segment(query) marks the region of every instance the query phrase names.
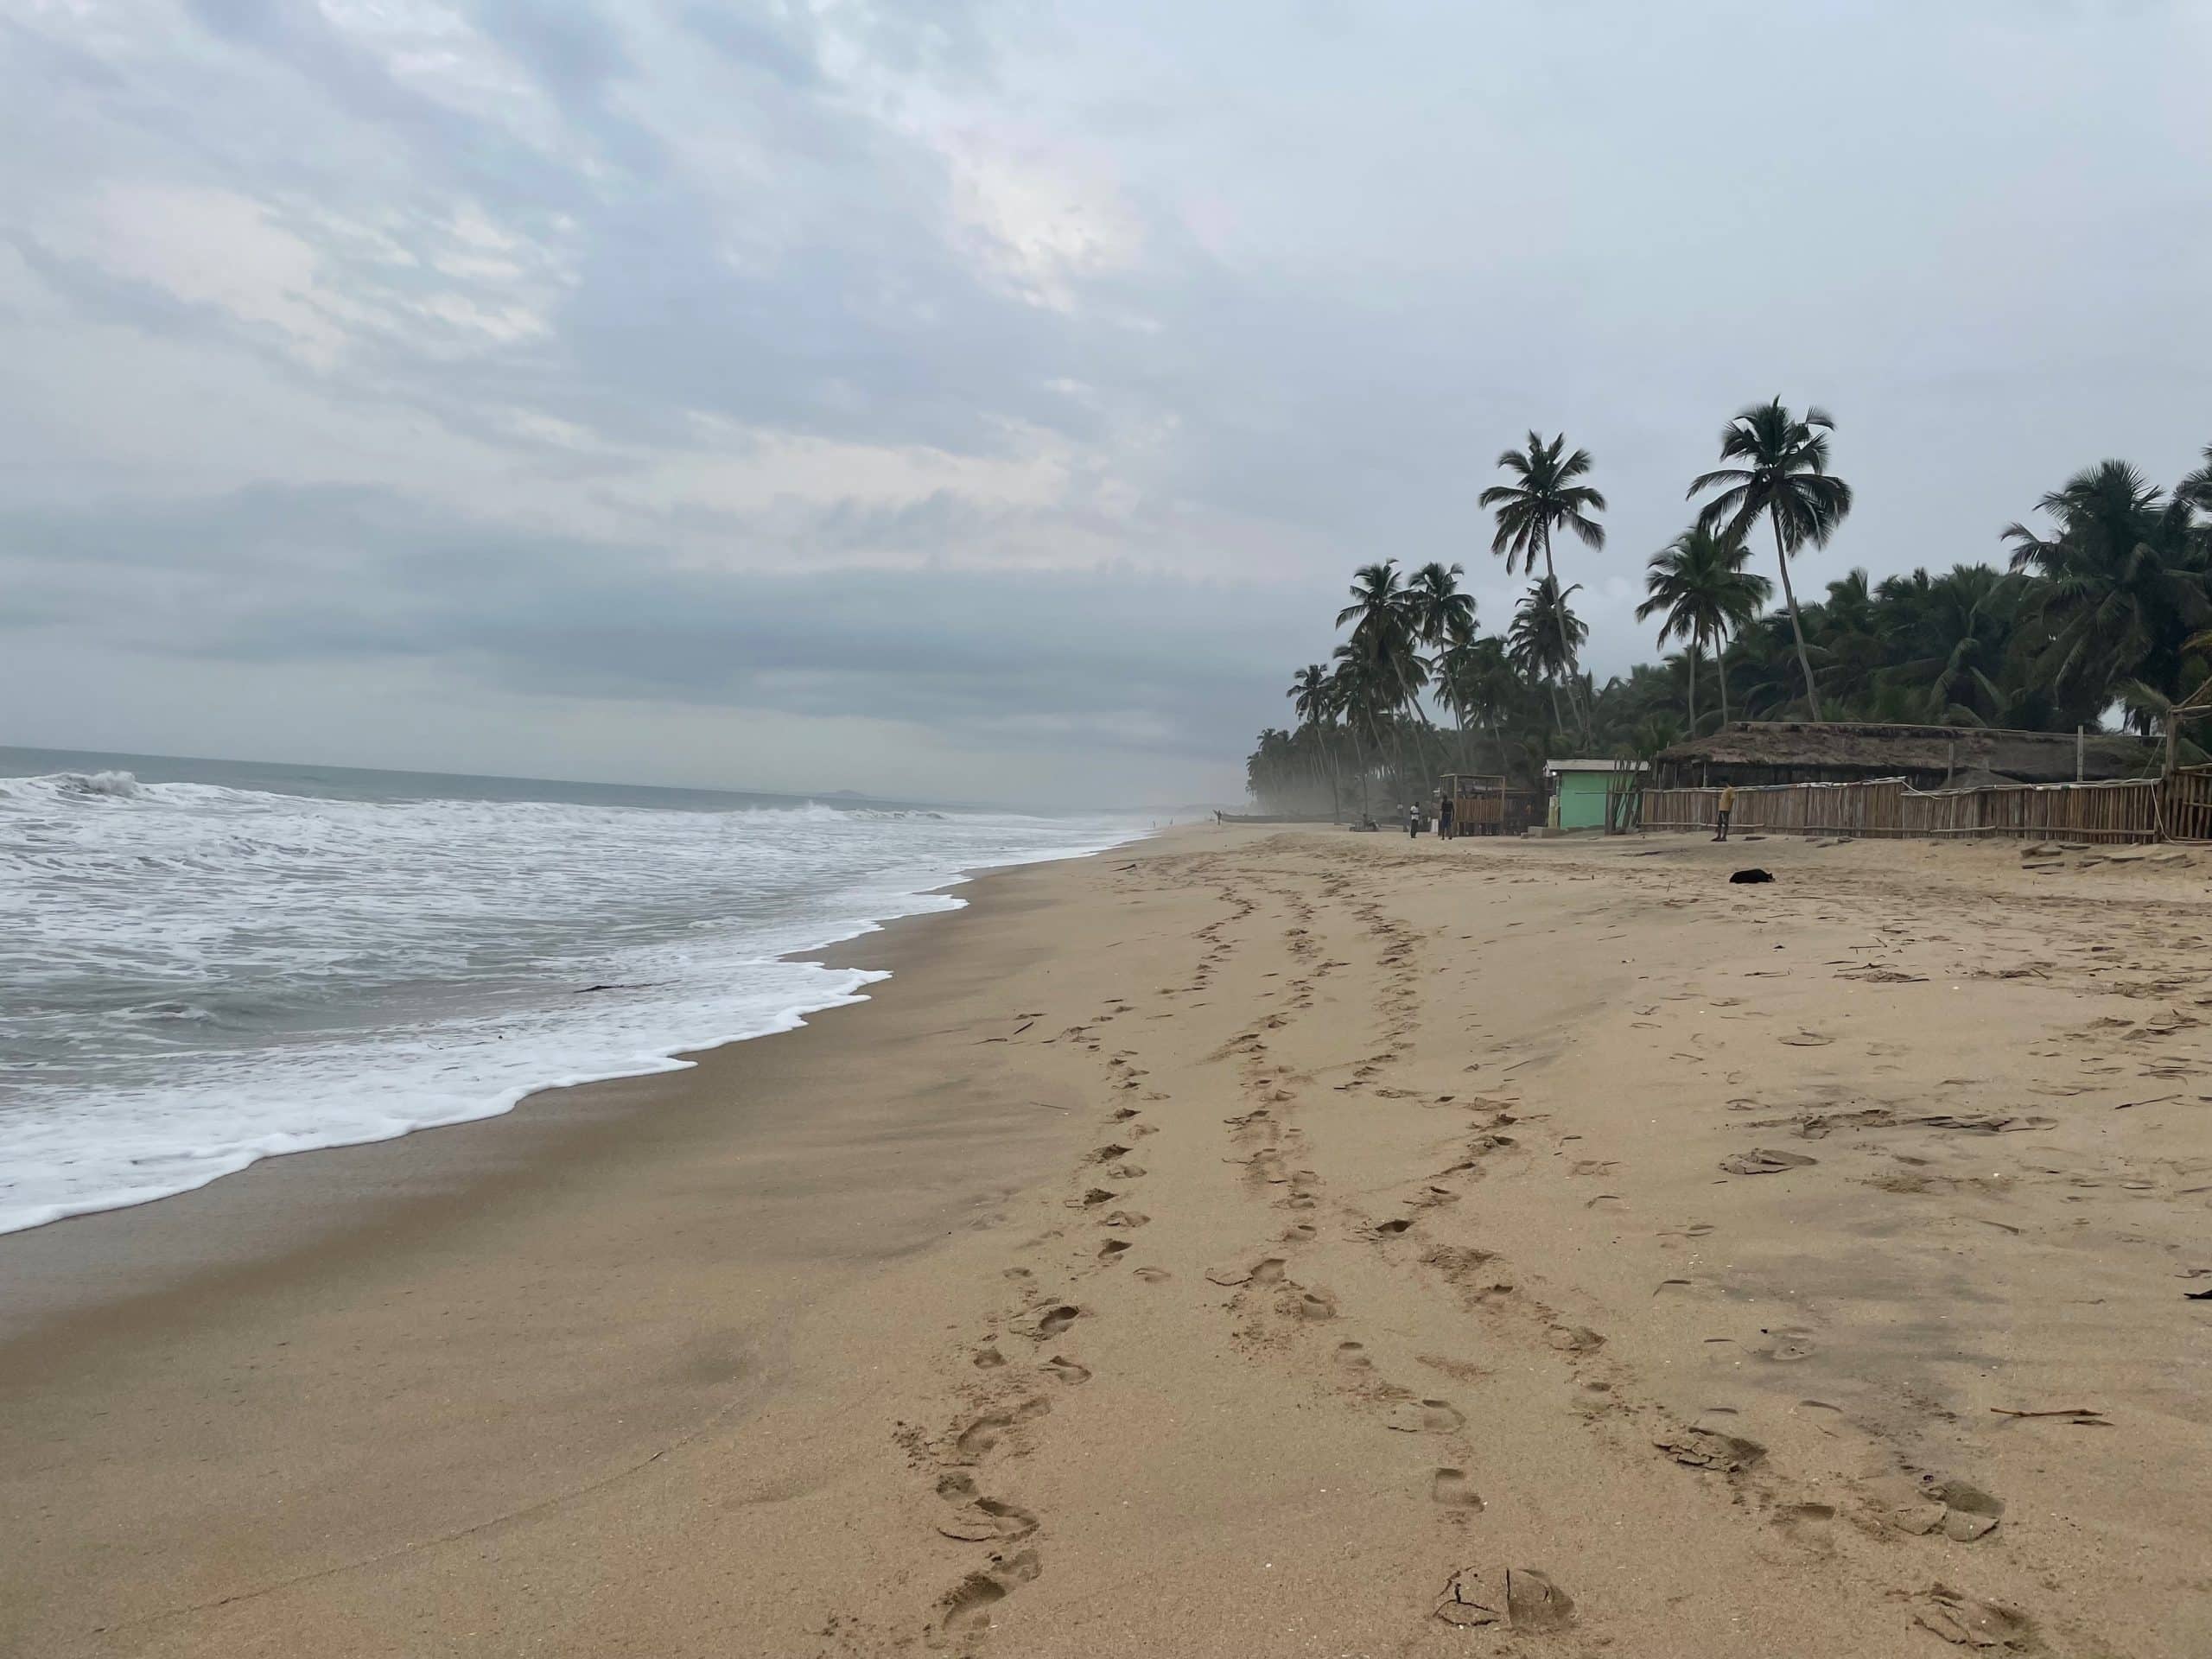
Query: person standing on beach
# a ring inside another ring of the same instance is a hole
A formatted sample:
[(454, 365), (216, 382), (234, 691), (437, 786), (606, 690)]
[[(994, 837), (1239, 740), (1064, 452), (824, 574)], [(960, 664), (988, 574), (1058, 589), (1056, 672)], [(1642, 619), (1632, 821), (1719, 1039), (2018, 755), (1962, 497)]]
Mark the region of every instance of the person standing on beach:
[(1440, 799), (1438, 814), (1438, 833), (1440, 839), (1452, 839), (1454, 806), (1453, 799), (1447, 796)]
[(1408, 809), (1408, 827), (1409, 838), (1417, 838), (1421, 826), (1421, 816), (1418, 802), (1409, 805)]
[(1717, 817), (1718, 826), (1714, 841), (1724, 843), (1727, 838), (1736, 792), (1733, 784), (1723, 785), (1719, 796)]

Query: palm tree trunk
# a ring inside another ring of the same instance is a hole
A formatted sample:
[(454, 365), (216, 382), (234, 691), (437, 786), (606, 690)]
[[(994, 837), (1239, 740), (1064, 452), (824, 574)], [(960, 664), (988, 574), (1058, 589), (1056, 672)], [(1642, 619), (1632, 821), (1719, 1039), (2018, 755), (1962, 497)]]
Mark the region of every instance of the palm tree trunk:
[(1319, 728), (1322, 740), (1321, 747), (1324, 758), (1327, 762), (1332, 803), (1332, 821), (1334, 824), (1340, 817), (1341, 799), (1336, 754), (1333, 744), (1329, 741), (1333, 734), (1333, 726)]
[(1728, 692), (1725, 657), (1726, 642), (1723, 634), (1715, 652), (1716, 673), (1722, 719), (1722, 729), (1729, 723)]
[(1701, 641), (1701, 635), (1693, 638), (1690, 649), (1688, 702), (1688, 736), (1693, 740), (1696, 737), (1698, 727), (1695, 693)]
[(1789, 563), (1783, 543), (1778, 515), (1770, 511), (1770, 514), (1796, 652), (1804, 681), (1810, 715), (1814, 722), (1821, 721), (1822, 716), (1789, 572)]
[[(1558, 596), (1554, 618), (1568, 677), (1568, 707), (1574, 713), (1586, 748), (1589, 744), (1589, 722), (1576, 697), (1574, 685), (1576, 669), (1575, 655), (1567, 627), (1564, 598)], [(1558, 588), (1551, 548), (1550, 528), (1548, 524), (1542, 526), (1541, 538), (1548, 577), (1556, 597)], [(1556, 701), (1554, 697), (1554, 710), (1556, 721)]]

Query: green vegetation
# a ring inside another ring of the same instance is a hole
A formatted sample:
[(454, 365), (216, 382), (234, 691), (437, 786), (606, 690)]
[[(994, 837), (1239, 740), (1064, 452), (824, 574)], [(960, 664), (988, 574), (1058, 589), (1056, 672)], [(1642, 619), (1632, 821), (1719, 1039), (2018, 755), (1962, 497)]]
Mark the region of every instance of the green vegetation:
[[(1572, 753), (1642, 758), (1731, 718), (1862, 720), (2063, 730), (2117, 718), (2145, 734), (2212, 675), (2212, 456), (2167, 493), (2119, 460), (2089, 467), (2037, 502), (2037, 524), (2006, 527), (2009, 561), (1883, 578), (1854, 569), (1827, 584), (1823, 599), (1800, 603), (1792, 567), (1808, 550), (1824, 548), (1851, 510), (1851, 487), (1829, 470), (1834, 419), (1817, 408), (1798, 417), (1777, 400), (1745, 408), (1723, 429), (1719, 467), (1691, 482), (1688, 497), (1706, 496), (1691, 526), (1648, 560), (1640, 620), (1658, 621), (1658, 645), (1683, 650), (1599, 684), (1578, 665), (1588, 626), (1571, 607), (1580, 583), (1562, 586), (1553, 538), (1564, 531), (1595, 555), (1606, 544), (1591, 454), (1535, 433), (1498, 458), (1511, 480), (1482, 493), (1496, 519), (1491, 550), (1533, 581), (1501, 633), (1484, 633), (1459, 564), (1428, 563), (1407, 578), (1389, 559), (1356, 572), (1331, 662), (1299, 670), (1289, 689), (1296, 724), (1263, 732), (1246, 768), (1253, 797), (1273, 810), (1357, 812), (1427, 793), (1435, 774), (1450, 770), (1495, 772), (1531, 784), (1547, 759)], [(1772, 543), (1784, 605), (1766, 610), (1774, 585), (1748, 567), (1761, 521)]]

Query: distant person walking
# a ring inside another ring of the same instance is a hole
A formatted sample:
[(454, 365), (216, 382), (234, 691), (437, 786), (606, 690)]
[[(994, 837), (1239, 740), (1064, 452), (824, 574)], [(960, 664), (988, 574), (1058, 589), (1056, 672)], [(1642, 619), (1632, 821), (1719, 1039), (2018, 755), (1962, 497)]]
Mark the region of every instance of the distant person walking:
[(1452, 798), (1446, 797), (1440, 802), (1438, 819), (1438, 833), (1440, 839), (1452, 838), (1454, 804)]
[(1724, 842), (1727, 840), (1736, 792), (1732, 783), (1723, 786), (1719, 796), (1717, 818), (1718, 826), (1714, 842)]
[(1408, 806), (1408, 828), (1409, 838), (1417, 838), (1421, 828), (1421, 814), (1418, 803)]

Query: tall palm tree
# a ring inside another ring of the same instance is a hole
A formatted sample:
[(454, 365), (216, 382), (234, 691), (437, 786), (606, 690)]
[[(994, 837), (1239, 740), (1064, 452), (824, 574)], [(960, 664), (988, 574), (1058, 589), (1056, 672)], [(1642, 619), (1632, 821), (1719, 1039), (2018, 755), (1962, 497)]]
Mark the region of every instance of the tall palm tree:
[(1332, 681), (1333, 706), (1344, 718), (1355, 750), (1356, 767), (1359, 779), (1360, 816), (1363, 821), (1369, 815), (1367, 787), (1371, 767), (1360, 734), (1363, 728), (1376, 739), (1378, 751), (1382, 743), (1376, 722), (1382, 696), (1375, 665), (1369, 655), (1353, 644), (1345, 643), (1333, 648)]
[[(1338, 626), (1351, 626), (1351, 646), (1367, 659), (1372, 671), (1373, 689), (1383, 697), (1382, 707), (1394, 711), (1409, 708), (1420, 715), (1419, 694), (1429, 680), (1429, 669), (1417, 651), (1419, 607), (1414, 592), (1404, 584), (1393, 559), (1360, 567), (1350, 588), (1351, 602), (1338, 613)], [(1402, 779), (1407, 772), (1402, 741), (1394, 744)]]
[[(1518, 481), (1493, 486), (1482, 492), (1478, 505), (1497, 514), (1491, 551), (1505, 558), (1509, 575), (1519, 569), (1533, 572), (1539, 552), (1552, 593), (1559, 592), (1552, 543), (1554, 529), (1569, 529), (1593, 550), (1604, 548), (1605, 531), (1592, 515), (1606, 511), (1605, 497), (1593, 486), (1575, 481), (1587, 477), (1593, 464), (1588, 450), (1580, 448), (1566, 455), (1563, 433), (1547, 442), (1534, 430), (1529, 433), (1525, 450), (1506, 449), (1496, 463)], [(1561, 634), (1559, 643), (1571, 682), (1576, 642)], [(1587, 737), (1587, 719), (1578, 712), (1579, 720)]]
[[(1670, 639), (1681, 639), (1689, 645), (1688, 708), (1691, 736), (1697, 733), (1696, 683), (1700, 657), (1708, 644), (1723, 652), (1727, 636), (1750, 625), (1771, 590), (1766, 580), (1743, 569), (1749, 550), (1743, 541), (1692, 527), (1649, 561), (1646, 582), (1648, 598), (1637, 608), (1637, 620), (1663, 619), (1657, 642), (1663, 647)], [(1729, 720), (1725, 664), (1719, 676), (1722, 725)]]
[(1701, 508), (1697, 523), (1701, 531), (1724, 527), (1734, 539), (1743, 540), (1751, 524), (1764, 513), (1770, 518), (1807, 701), (1814, 721), (1822, 715), (1789, 569), (1789, 558), (1808, 543), (1823, 547), (1850, 510), (1853, 498), (1849, 485), (1827, 471), (1833, 418), (1815, 406), (1800, 421), (1777, 397), (1768, 404), (1750, 405), (1733, 417), (1721, 435), (1720, 459), (1745, 463), (1707, 472), (1690, 483), (1686, 499), (1719, 485), (1726, 487)]
[[(2126, 462), (2111, 459), (2078, 474), (2037, 504), (2057, 524), (2057, 534), (2044, 538), (2017, 522), (2003, 534), (2012, 545), (2012, 569), (2039, 577), (2028, 604), (2050, 631), (2040, 666), (2054, 689), (2080, 718), (2093, 718), (2133, 682), (2170, 696), (2177, 692), (2189, 637), (2212, 620), (2212, 575), (2191, 501), (2179, 492), (2171, 499)], [(2130, 723), (2147, 730), (2154, 717), (2146, 703), (2131, 698)]]
[(1514, 664), (1530, 677), (1549, 685), (1555, 699), (1560, 681), (1573, 675), (1575, 649), (1587, 638), (1587, 627), (1571, 610), (1567, 602), (1580, 583), (1561, 592), (1555, 578), (1548, 575), (1536, 581), (1517, 607), (1507, 638), (1507, 652)]
[(1434, 652), (1450, 644), (1472, 639), (1477, 625), (1476, 600), (1459, 586), (1464, 566), (1432, 561), (1415, 572), (1408, 585), (1409, 617), (1416, 639)]
[(1331, 789), (1332, 821), (1337, 816), (1338, 793), (1334, 751), (1327, 741), (1336, 712), (1335, 691), (1327, 670), (1319, 664), (1310, 664), (1297, 672), (1286, 695), (1291, 699), (1305, 728), (1313, 733), (1327, 767)]

